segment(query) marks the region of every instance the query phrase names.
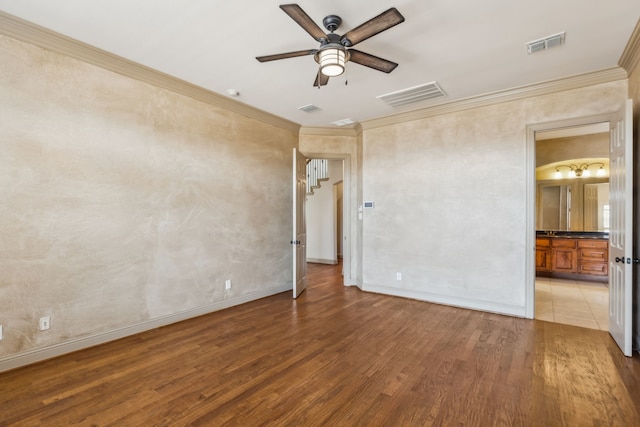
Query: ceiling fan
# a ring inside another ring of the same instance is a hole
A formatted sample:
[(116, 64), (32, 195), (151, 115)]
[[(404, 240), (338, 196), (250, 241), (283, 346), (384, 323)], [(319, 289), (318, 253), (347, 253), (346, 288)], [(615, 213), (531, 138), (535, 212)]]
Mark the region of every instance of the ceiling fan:
[(331, 77), (338, 76), (344, 72), (346, 62), (350, 61), (387, 73), (393, 71), (399, 64), (352, 48), (351, 47), (377, 34), (403, 22), (404, 18), (396, 8), (391, 8), (341, 36), (333, 32), (341, 26), (342, 20), (338, 15), (328, 15), (323, 20), (323, 25), (330, 33), (325, 33), (306, 13), (298, 4), (286, 4), (279, 7), (316, 40), (321, 44), (319, 48), (256, 57), (257, 61), (264, 62), (308, 55), (313, 55), (320, 67), (313, 85), (318, 87), (326, 85)]

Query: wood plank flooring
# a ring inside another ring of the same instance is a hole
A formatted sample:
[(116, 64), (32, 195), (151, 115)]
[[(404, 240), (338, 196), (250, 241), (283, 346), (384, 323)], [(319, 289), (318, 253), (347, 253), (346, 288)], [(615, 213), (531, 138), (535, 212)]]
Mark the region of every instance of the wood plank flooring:
[(341, 286), (340, 266), (309, 264), (309, 288), (295, 301), (288, 292), (8, 372), (0, 374), (0, 426), (222, 426), (319, 426), (640, 426), (640, 360), (625, 358), (606, 332), (540, 321), (507, 317), (369, 293)]

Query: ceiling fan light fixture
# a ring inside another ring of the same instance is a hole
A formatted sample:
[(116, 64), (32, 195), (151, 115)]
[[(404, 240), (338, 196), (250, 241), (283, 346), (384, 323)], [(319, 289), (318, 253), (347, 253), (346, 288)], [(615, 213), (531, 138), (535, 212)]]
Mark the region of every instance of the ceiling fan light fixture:
[(318, 52), (318, 62), (320, 65), (320, 70), (325, 76), (334, 77), (341, 75), (345, 71), (346, 53), (345, 48), (329, 46), (323, 49)]

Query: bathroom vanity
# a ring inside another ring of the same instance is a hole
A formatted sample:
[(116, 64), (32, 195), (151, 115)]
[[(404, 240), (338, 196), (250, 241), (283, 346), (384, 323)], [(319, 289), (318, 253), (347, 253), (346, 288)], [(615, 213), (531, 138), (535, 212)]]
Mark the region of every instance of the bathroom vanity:
[(554, 233), (538, 231), (536, 238), (536, 275), (550, 277), (608, 282), (608, 233), (568, 232)]

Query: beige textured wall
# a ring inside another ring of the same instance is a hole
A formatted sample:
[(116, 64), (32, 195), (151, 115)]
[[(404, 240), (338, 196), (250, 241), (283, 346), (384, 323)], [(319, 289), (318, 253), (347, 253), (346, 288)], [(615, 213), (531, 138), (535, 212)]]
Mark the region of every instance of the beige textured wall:
[(584, 158), (609, 158), (609, 135), (606, 131), (605, 133), (592, 134), (573, 137), (540, 140), (536, 142), (536, 167), (542, 166), (552, 163)]
[[(4, 328), (0, 357), (107, 331), (266, 290), (281, 288), (291, 284), (291, 153), (298, 135), (5, 37), (0, 37), (0, 288), (0, 322)], [(38, 317), (51, 315), (52, 330), (37, 332)], [(233, 279), (233, 289), (224, 291), (224, 279)]]
[[(627, 93), (627, 81), (619, 81), (599, 85), (366, 130), (363, 134), (363, 199), (376, 201), (375, 209), (365, 211), (363, 226), (363, 285), (365, 289), (512, 314), (525, 315), (525, 258), (527, 174), (527, 155), (526, 132), (527, 125), (614, 112), (622, 105)], [(396, 280), (396, 272), (402, 273), (402, 280)]]

